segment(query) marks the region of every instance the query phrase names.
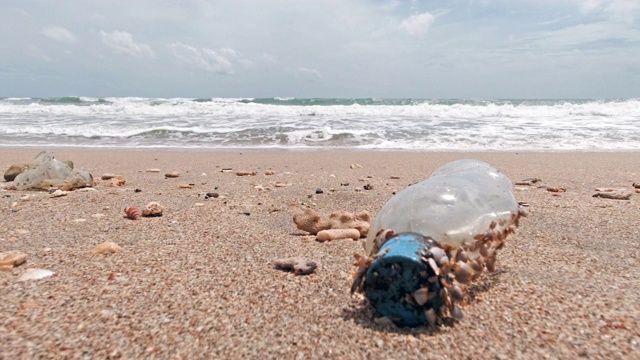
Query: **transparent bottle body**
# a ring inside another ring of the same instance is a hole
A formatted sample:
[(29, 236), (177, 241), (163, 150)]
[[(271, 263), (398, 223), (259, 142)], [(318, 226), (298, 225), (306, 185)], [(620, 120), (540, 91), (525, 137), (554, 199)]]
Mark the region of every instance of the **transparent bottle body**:
[(514, 215), (518, 214), (518, 204), (514, 196), (512, 183), (509, 178), (488, 164), (480, 161), (466, 159), (448, 163), (439, 168), (427, 179), (404, 189), (391, 198), (383, 207), (373, 221), (365, 247), (367, 254), (375, 254), (380, 244), (376, 244), (376, 234), (382, 230), (391, 230), (395, 233), (414, 232), (430, 237), (441, 243), (461, 245), (465, 242), (473, 242), (476, 235), (486, 233), (492, 225), (497, 231), (512, 225)]

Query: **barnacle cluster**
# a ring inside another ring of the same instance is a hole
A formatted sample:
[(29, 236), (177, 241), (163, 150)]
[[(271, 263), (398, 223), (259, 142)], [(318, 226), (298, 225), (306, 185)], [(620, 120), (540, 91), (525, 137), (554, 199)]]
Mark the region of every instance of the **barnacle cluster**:
[(465, 305), (465, 288), (485, 271), (494, 272), (497, 252), (504, 246), (506, 238), (518, 228), (521, 217), (526, 216), (526, 210), (515, 201), (510, 180), (504, 175), (485, 163), (472, 160), (459, 160), (437, 169), (431, 177), (400, 192), (385, 205), (375, 219), (365, 246), (368, 256), (356, 255), (356, 269), (352, 291), (362, 291), (378, 311), (400, 325), (438, 324), (447, 316), (459, 321), (463, 318), (461, 307)]

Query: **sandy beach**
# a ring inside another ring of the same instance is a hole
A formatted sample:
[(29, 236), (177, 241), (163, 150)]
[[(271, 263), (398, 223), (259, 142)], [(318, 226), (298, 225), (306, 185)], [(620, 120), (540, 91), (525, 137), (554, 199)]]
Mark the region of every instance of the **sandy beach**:
[[(29, 254), (26, 263), (0, 274), (0, 358), (152, 358), (167, 359), (200, 358), (237, 359), (241, 358), (438, 359), (640, 359), (640, 193), (633, 194), (629, 200), (594, 198), (596, 187), (624, 188), (634, 193), (632, 182), (640, 182), (640, 155), (636, 153), (462, 153), (294, 151), (126, 151), (53, 149), (57, 159), (73, 161), (76, 167), (89, 170), (95, 178), (110, 172), (127, 178), (123, 187), (96, 186), (94, 191), (75, 191), (55, 199), (45, 192), (0, 190), (0, 252), (16, 250)], [(400, 328), (376, 320), (378, 316), (362, 295), (350, 296), (353, 253), (363, 253), (362, 241), (342, 240), (321, 243), (296, 227), (291, 217), (309, 206), (326, 216), (335, 211), (370, 211), (373, 217), (394, 192), (428, 177), (436, 167), (463, 157), (486, 161), (515, 181), (537, 176), (545, 187), (515, 186), (516, 199), (529, 204), (530, 214), (499, 254), (495, 273), (484, 274), (470, 289), (464, 310), (465, 320), (452, 326)], [(274, 259), (303, 256), (320, 264), (312, 275), (297, 275), (274, 268)], [(125, 206), (143, 207), (152, 200), (164, 205), (164, 216), (133, 221), (123, 217)], [(29, 162), (41, 149), (0, 150), (0, 169), (5, 170), (12, 164)], [(15, 282), (29, 267), (51, 270), (55, 275), (38, 281)], [(116, 242), (123, 250), (106, 256), (90, 251), (104, 241)], [(548, 192), (545, 186), (566, 188), (565, 192)], [(236, 171), (256, 172), (256, 176), (237, 176)], [(180, 172), (179, 178), (164, 178), (168, 172)], [(180, 184), (192, 184), (192, 188), (178, 188)], [(159, 173), (146, 172), (151, 168), (161, 169)], [(205, 198), (206, 192), (220, 196)]]

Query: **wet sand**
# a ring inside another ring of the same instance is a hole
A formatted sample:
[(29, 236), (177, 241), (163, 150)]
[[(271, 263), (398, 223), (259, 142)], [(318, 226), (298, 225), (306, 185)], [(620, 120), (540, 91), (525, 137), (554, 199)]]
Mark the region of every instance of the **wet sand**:
[[(8, 272), (0, 272), (0, 358), (365, 358), (496, 359), (539, 358), (640, 359), (640, 193), (627, 200), (592, 198), (597, 187), (619, 187), (633, 191), (632, 182), (640, 182), (640, 153), (439, 153), (383, 152), (112, 151), (54, 150), (57, 159), (73, 161), (76, 167), (87, 169), (96, 177), (108, 172), (125, 176), (125, 187), (96, 187), (92, 192), (72, 192), (56, 199), (43, 192), (0, 190), (0, 251), (19, 250), (28, 254), (27, 262)], [(332, 211), (370, 211), (374, 216), (394, 192), (425, 178), (439, 165), (462, 157), (487, 161), (515, 181), (533, 177), (542, 178), (542, 185), (567, 188), (558, 194), (533, 186), (516, 186), (516, 200), (530, 204), (530, 215), (499, 254), (495, 273), (485, 274), (471, 287), (464, 312), (465, 320), (453, 326), (402, 328), (377, 322), (375, 312), (360, 295), (350, 296), (353, 253), (363, 253), (361, 241), (343, 240), (321, 243), (297, 229), (291, 217), (307, 205), (328, 216)], [(272, 260), (294, 256), (306, 257), (320, 263), (314, 274), (301, 276), (275, 269)], [(164, 216), (133, 221), (123, 218), (125, 206), (142, 207), (152, 200), (165, 206)], [(31, 160), (40, 149), (3, 149), (0, 153), (0, 169)], [(15, 282), (28, 267), (55, 271), (53, 276), (38, 281)], [(105, 241), (114, 241), (123, 249), (112, 255), (92, 254), (91, 249)], [(257, 176), (236, 176), (234, 171), (256, 171)], [(179, 171), (180, 177), (165, 179), (164, 173)], [(205, 199), (204, 194), (215, 192), (219, 197)], [(177, 188), (181, 184), (194, 184), (192, 189)], [(144, 172), (149, 168), (160, 168), (160, 173)], [(277, 181), (291, 186), (274, 187)]]

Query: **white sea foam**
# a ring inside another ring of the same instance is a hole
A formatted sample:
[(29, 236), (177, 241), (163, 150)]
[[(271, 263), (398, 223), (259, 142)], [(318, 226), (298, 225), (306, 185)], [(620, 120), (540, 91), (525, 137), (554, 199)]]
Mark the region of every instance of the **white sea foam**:
[(174, 99), (77, 97), (73, 98), (40, 99), (8, 98), (0, 99), (0, 146), (29, 146), (52, 145), (56, 146), (217, 148), (222, 147), (347, 148), (473, 151), (494, 150), (640, 150), (640, 100), (594, 101), (448, 101), (369, 99), (304, 99), (288, 98), (256, 99), (250, 98)]

